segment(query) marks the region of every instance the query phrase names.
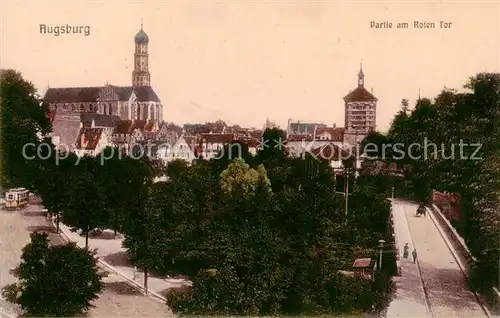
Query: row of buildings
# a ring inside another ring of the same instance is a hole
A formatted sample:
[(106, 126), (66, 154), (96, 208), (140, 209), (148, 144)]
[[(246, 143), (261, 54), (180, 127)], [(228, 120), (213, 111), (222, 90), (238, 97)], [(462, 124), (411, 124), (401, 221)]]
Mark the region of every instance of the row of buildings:
[[(188, 161), (201, 157), (209, 159), (217, 155), (224, 145), (240, 140), (248, 144), (251, 153), (256, 153), (263, 131), (259, 130), (229, 127), (224, 124), (215, 126), (209, 131), (199, 131), (174, 129), (163, 121), (163, 105), (151, 85), (151, 77), (148, 66), (149, 56), (148, 51), (149, 37), (141, 27), (140, 31), (134, 36), (135, 52), (131, 86), (116, 86), (109, 84), (98, 87), (80, 87), (48, 88), (43, 100), (49, 105), (49, 115), (53, 125), (52, 140), (55, 145), (75, 152), (79, 155), (95, 155), (108, 146), (120, 148), (129, 153), (138, 147), (141, 152), (167, 163), (172, 160), (181, 159)], [(306, 151), (328, 158), (337, 158), (353, 147), (370, 132), (375, 130), (377, 99), (364, 86), (364, 74), (361, 65), (358, 77), (358, 86), (344, 98), (345, 106), (345, 118), (344, 127), (328, 126), (321, 123), (306, 123), (290, 120), (286, 129), (286, 145), (291, 155), (299, 155)], [(271, 128), (275, 126), (268, 121), (264, 128)], [(333, 160), (337, 164), (341, 161)]]

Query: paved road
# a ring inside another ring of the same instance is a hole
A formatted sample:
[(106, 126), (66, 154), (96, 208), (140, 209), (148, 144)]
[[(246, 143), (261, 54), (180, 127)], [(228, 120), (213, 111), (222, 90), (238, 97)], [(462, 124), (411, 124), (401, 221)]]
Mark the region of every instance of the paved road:
[(417, 251), (418, 262), (423, 280), (427, 298), (427, 302), (430, 307), (432, 317), (486, 317), (474, 294), (470, 290), (464, 275), (448, 247), (430, 217), (414, 217), (418, 205), (402, 201), (396, 201), (394, 205), (394, 213), (404, 213), (408, 224), (412, 242)]
[[(8, 212), (0, 209), (0, 288), (10, 283), (16, 282), (18, 280), (12, 275), (11, 270), (17, 267), (20, 261), (22, 249), (30, 240), (29, 234), (34, 231), (39, 230), (51, 230), (51, 223), (44, 218), (40, 213), (36, 214), (31, 213), (29, 211), (40, 210), (40, 206), (33, 205), (27, 210), (22, 212), (18, 211)], [(122, 278), (117, 275), (111, 274), (104, 279), (105, 285), (105, 289), (98, 299), (94, 302), (95, 308), (90, 309), (89, 316), (92, 317), (173, 317), (173, 315), (166, 305), (143, 295), (138, 291), (129, 286)], [(8, 317), (4, 312), (19, 314), (20, 310), (14, 305), (4, 300), (0, 299), (0, 317)], [(52, 244), (62, 244), (64, 241), (58, 234), (50, 234)]]
[(394, 277), (394, 282), (396, 286), (396, 293), (387, 310), (387, 318), (398, 317), (431, 317), (429, 306), (425, 294), (420, 272), (418, 266), (412, 262), (411, 258), (403, 258), (404, 245), (407, 243), (411, 252), (414, 249), (408, 222), (403, 209), (401, 205), (393, 205), (393, 213), (392, 213), (394, 225), (396, 247), (399, 252), (399, 260), (398, 265), (400, 276)]

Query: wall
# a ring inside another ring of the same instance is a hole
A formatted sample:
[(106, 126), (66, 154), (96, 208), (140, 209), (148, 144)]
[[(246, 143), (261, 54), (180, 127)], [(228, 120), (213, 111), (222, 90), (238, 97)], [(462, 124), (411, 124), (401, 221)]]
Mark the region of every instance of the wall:
[(436, 205), (432, 204), (432, 212), (434, 217), (450, 240), (451, 244), (452, 244), (454, 249), (458, 252), (458, 256), (460, 257), (462, 262), (466, 265), (464, 269), (467, 275), (470, 275), (470, 271), (475, 264), (476, 260), (472, 255), (470, 251), (466, 245), (463, 239), (457, 232)]

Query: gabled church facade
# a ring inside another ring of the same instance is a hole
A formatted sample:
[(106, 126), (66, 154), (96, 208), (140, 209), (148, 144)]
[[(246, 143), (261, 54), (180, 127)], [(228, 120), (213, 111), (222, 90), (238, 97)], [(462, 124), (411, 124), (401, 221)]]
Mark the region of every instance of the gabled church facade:
[(134, 69), (132, 73), (132, 86), (116, 86), (108, 84), (98, 87), (76, 87), (48, 88), (43, 100), (48, 103), (53, 125), (53, 139), (71, 149), (77, 145), (77, 138), (80, 133), (82, 118), (85, 117), (87, 121), (93, 117), (102, 121), (104, 117), (110, 117), (115, 123), (117, 118), (121, 120), (143, 120), (154, 124), (156, 130), (163, 118), (163, 106), (158, 96), (150, 85), (151, 81), (148, 62), (149, 58), (148, 50), (149, 38), (143, 29), (141, 24), (141, 29), (134, 38), (135, 45), (134, 60)]

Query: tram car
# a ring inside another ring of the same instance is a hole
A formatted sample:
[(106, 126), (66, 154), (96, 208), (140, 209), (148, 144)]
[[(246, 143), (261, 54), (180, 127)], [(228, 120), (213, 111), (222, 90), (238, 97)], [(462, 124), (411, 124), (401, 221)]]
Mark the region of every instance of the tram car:
[(5, 208), (10, 209), (17, 209), (22, 208), (27, 206), (29, 202), (29, 191), (24, 188), (14, 188), (16, 189), (11, 189), (5, 193)]

